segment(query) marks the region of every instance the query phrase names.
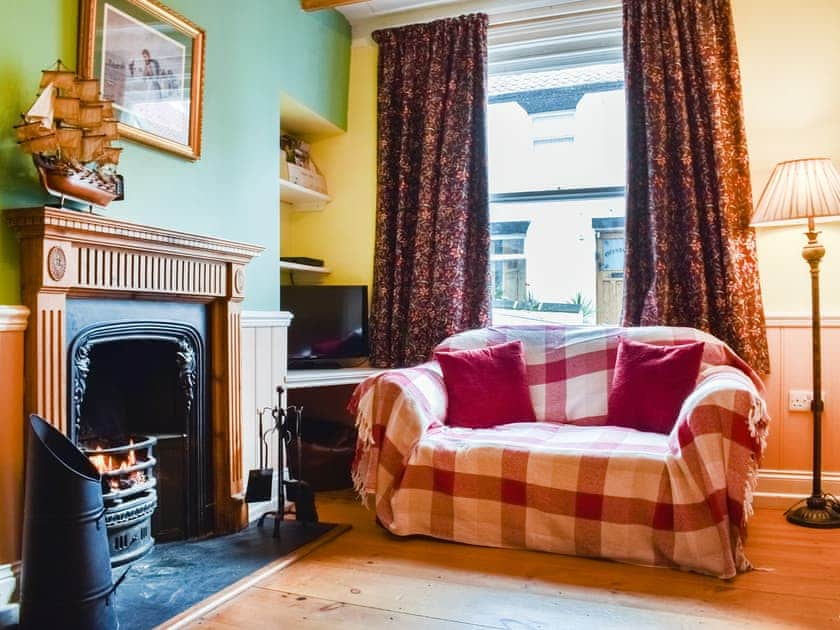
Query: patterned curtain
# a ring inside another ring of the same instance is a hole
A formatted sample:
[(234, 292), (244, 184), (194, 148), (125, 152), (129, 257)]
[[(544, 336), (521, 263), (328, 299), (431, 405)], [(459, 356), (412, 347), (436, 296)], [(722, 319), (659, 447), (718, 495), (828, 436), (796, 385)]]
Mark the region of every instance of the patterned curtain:
[(758, 371), (769, 372), (769, 361), (753, 231), (749, 226), (752, 204), (748, 156), (743, 122), (740, 73), (729, 0), (624, 0), (624, 47), (628, 124), (627, 220), (624, 325), (682, 325), (700, 328), (722, 339)]
[(398, 367), (426, 361), (433, 347), (454, 332), (487, 325), (489, 312), (489, 212), (486, 128), (487, 74), (487, 15), (479, 14), (373, 32), (373, 38), (379, 45), (378, 94), (378, 186), (374, 280), (370, 326), (372, 363), (379, 367)]

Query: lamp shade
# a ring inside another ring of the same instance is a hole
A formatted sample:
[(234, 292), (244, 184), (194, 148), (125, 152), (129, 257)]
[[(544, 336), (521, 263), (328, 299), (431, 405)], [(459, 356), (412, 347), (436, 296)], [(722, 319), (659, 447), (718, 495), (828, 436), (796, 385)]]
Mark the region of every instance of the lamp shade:
[(776, 165), (760, 197), (752, 219), (752, 224), (777, 224), (798, 222), (812, 218), (817, 219), (832, 217), (840, 219), (840, 175), (829, 158), (810, 158), (781, 162)]

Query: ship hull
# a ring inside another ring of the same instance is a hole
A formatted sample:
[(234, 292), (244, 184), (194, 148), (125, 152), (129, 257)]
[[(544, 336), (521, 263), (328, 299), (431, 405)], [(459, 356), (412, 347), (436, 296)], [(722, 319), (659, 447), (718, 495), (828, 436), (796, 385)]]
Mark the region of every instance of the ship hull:
[(45, 161), (37, 156), (33, 156), (39, 175), (41, 183), (48, 192), (53, 195), (104, 208), (119, 195), (115, 183), (104, 181), (97, 172), (84, 166), (74, 166), (64, 162), (52, 163)]

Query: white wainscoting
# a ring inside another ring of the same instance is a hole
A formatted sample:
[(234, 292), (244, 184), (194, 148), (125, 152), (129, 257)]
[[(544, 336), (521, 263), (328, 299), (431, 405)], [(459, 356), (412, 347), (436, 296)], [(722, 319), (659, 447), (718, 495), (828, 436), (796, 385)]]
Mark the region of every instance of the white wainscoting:
[[(249, 470), (259, 468), (259, 411), (265, 410), (263, 414), (264, 428), (269, 428), (274, 422), (269, 410), (278, 404), (277, 387), (285, 384), (287, 365), (287, 331), (292, 318), (291, 313), (280, 311), (243, 311), (241, 319), (242, 403), (243, 479), (247, 480)], [(274, 468), (274, 492), (276, 496), (278, 474), (277, 467), (277, 438), (275, 432), (269, 440), (268, 459), (264, 466)], [(249, 519), (254, 520), (263, 513), (274, 508), (273, 502), (249, 504)], [(285, 394), (279, 404), (285, 408)]]

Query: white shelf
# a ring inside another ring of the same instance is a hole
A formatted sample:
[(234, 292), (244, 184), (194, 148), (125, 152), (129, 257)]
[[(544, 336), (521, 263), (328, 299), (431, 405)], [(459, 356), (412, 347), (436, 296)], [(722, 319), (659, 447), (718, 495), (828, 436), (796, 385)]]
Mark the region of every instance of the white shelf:
[(299, 210), (310, 211), (314, 211), (323, 209), (325, 205), (332, 200), (330, 196), (323, 193), (306, 188), (282, 178), (280, 178), (280, 196), (281, 202), (289, 203)]
[(287, 389), (299, 389), (313, 387), (324, 387), (340, 385), (358, 384), (368, 377), (384, 371), (384, 369), (367, 367), (360, 368), (318, 369), (288, 370), (286, 378)]
[(279, 263), (280, 268), (292, 272), (296, 271), (299, 272), (305, 272), (325, 275), (332, 272), (329, 268), (322, 266), (318, 266), (308, 265), (281, 260)]

